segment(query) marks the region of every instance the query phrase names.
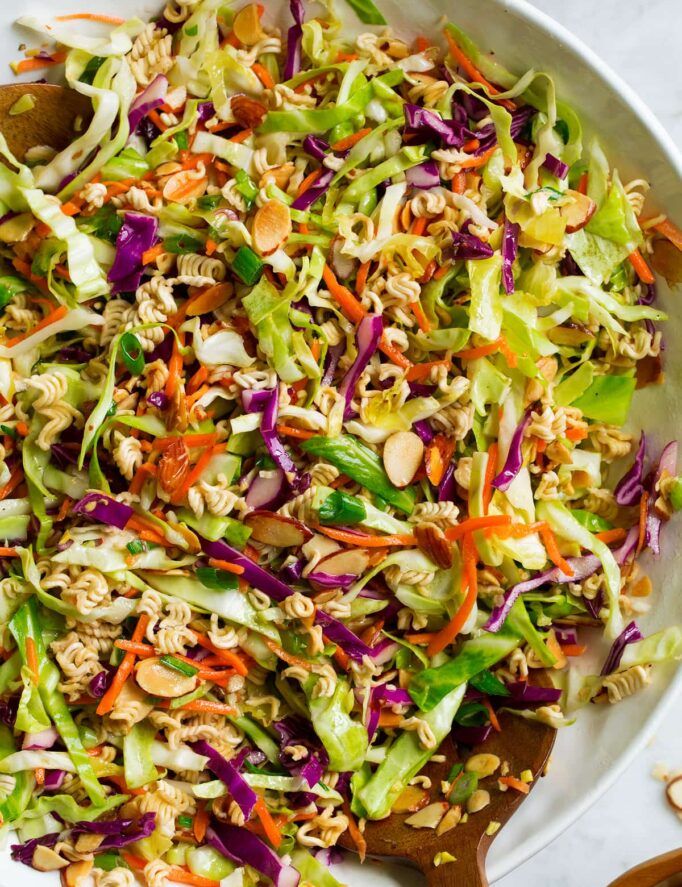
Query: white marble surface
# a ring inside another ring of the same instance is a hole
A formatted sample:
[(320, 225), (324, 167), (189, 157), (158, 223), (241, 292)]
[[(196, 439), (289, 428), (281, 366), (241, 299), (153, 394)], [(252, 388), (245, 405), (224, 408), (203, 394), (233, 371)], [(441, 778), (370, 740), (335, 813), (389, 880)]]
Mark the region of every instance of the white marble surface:
[[(496, 883), (500, 887), (604, 887), (630, 867), (648, 858), (682, 846), (682, 823), (665, 803), (663, 784), (652, 777), (654, 766), (660, 762), (673, 770), (682, 770), (682, 703), (682, 699), (670, 712), (645, 749), (621, 778), (583, 817), (546, 848), (511, 874)], [(531, 0), (535, 5), (563, 24), (580, 37), (638, 92), (682, 149), (682, 70), (677, 53), (665, 49), (682, 43), (682, 3), (678, 0)]]

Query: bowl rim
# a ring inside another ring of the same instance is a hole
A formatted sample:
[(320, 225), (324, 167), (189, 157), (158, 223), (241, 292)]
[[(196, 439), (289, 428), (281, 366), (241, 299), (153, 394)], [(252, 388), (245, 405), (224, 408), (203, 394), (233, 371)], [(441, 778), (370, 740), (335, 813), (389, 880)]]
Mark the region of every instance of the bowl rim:
[[(682, 665), (676, 669), (654, 709), (635, 734), (632, 742), (612, 763), (587, 794), (564, 814), (553, 819), (533, 836), (528, 836), (501, 860), (495, 860), (488, 873), (491, 883), (500, 880), (546, 847), (577, 821), (605, 794), (627, 767), (640, 753), (682, 691)], [(602, 80), (625, 101), (632, 112), (640, 121), (657, 144), (677, 176), (682, 182), (682, 154), (668, 132), (645, 102), (621, 76), (578, 36), (547, 13), (525, 0), (493, 0), (502, 10), (514, 13), (563, 43), (588, 66)]]

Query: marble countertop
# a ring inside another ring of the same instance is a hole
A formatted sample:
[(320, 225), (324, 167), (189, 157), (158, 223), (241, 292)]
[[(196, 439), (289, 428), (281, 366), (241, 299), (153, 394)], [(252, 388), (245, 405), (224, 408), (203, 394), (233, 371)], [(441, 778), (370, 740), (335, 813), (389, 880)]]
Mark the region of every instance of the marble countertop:
[[(645, 749), (611, 789), (579, 820), (561, 836), (511, 874), (496, 883), (496, 887), (604, 887), (629, 868), (651, 857), (682, 846), (682, 823), (665, 802), (663, 783), (652, 777), (655, 765), (662, 764), (672, 771), (682, 771), (682, 703), (681, 699), (654, 734)], [(678, 146), (682, 149), (682, 73), (678, 53), (666, 49), (682, 44), (682, 7), (678, 0), (532, 0), (533, 4), (563, 24), (597, 52), (643, 98), (672, 136)]]

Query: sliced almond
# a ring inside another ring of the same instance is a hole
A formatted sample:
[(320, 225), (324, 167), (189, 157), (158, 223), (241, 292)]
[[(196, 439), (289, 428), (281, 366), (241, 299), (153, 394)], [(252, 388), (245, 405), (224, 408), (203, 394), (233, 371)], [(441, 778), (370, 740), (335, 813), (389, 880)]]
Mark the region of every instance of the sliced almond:
[(312, 533), (306, 526), (296, 519), (277, 514), (266, 510), (257, 510), (248, 514), (244, 519), (244, 523), (252, 532), (252, 537), (255, 541), (281, 548), (299, 547), (312, 537)]
[(450, 805), (446, 802), (435, 802), (425, 807), (405, 820), (405, 824), (409, 825), (415, 828), (428, 828), (435, 829), (439, 824), (448, 810)]
[(79, 835), (74, 846), (76, 851), (83, 854), (95, 852), (104, 839), (104, 835), (92, 833), (85, 833), (80, 835)]
[(471, 756), (465, 763), (465, 771), (474, 773), (481, 779), (491, 775), (501, 766), (501, 760), (497, 755), (486, 753), (482, 753)]
[(274, 199), (268, 201), (258, 209), (254, 217), (252, 228), (253, 245), (260, 255), (270, 255), (282, 246), (292, 232), (292, 226), (289, 208), (283, 203)]
[(679, 775), (669, 782), (666, 788), (666, 796), (669, 803), (677, 812), (682, 812), (682, 775)]
[(386, 441), (384, 445), (383, 456), (384, 467), (389, 478), (394, 485), (399, 488), (405, 487), (411, 483), (421, 465), (424, 452), (424, 444), (417, 434), (411, 431), (393, 433)]
[(449, 569), (453, 562), (452, 543), (448, 542), (442, 529), (433, 523), (425, 522), (417, 525), (414, 532), (419, 548), (435, 563), (442, 569)]
[(37, 845), (34, 851), (32, 859), (32, 867), (37, 870), (42, 872), (55, 871), (66, 867), (70, 864), (51, 848), (41, 845)]
[(68, 867), (61, 870), (60, 875), (63, 887), (82, 887), (89, 875), (93, 867), (93, 860), (89, 859), (71, 863)]
[(440, 836), (458, 825), (462, 817), (462, 809), (460, 805), (454, 805), (447, 812), (439, 824), (436, 830), (437, 836)]
[(353, 549), (349, 550), (344, 550), (332, 553), (319, 561), (315, 568), (316, 572), (323, 572), (333, 576), (340, 576), (350, 574), (359, 576), (367, 569), (370, 559), (370, 554), (368, 550), (364, 549)]
[(255, 129), (260, 125), (267, 113), (267, 108), (262, 103), (243, 94), (233, 95), (230, 101), (231, 111), (237, 122), (247, 129)]
[(234, 34), (241, 43), (247, 46), (253, 46), (266, 36), (261, 26), (259, 9), (257, 4), (249, 4), (238, 11), (233, 19), (232, 28)]
[(421, 787), (417, 786), (407, 786), (401, 793), (391, 808), (393, 813), (414, 813), (426, 807), (429, 802), (429, 795), (427, 791)]
[(194, 690), (196, 686), (196, 677), (185, 675), (181, 672), (167, 666), (157, 657), (151, 657), (140, 662), (136, 667), (135, 676), (137, 683), (142, 689), (152, 696), (167, 698), (176, 698)]
[(565, 197), (571, 197), (571, 202), (565, 204), (559, 208), (560, 214), (566, 223), (566, 233), (572, 233), (578, 231), (586, 226), (596, 211), (596, 203), (586, 195), (574, 190), (569, 190), (565, 193)]
[(489, 792), (483, 789), (479, 789), (474, 791), (467, 801), (467, 812), (471, 814), (478, 812), (490, 804), (490, 796)]
[(573, 324), (569, 326), (557, 326), (549, 330), (547, 334), (551, 341), (558, 345), (565, 345), (574, 347), (582, 345), (594, 338), (594, 334), (585, 327), (579, 324)]

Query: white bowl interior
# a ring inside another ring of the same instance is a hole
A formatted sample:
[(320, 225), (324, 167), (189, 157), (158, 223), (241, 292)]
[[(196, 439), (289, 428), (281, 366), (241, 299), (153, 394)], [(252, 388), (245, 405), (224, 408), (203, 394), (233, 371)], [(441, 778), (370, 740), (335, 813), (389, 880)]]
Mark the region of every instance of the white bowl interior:
[[(408, 4), (401, 0), (377, 0), (392, 28), (400, 34), (434, 33), (443, 14), (450, 16), (485, 50), (495, 51), (507, 66), (520, 74), (531, 67), (554, 74), (559, 95), (576, 107), (588, 131), (596, 132), (625, 180), (640, 175), (652, 184), (651, 210), (664, 211), (679, 222), (682, 218), (682, 161), (664, 130), (633, 92), (571, 34), (522, 0), (457, 0), (456, 4), (426, 0)], [(581, 713), (577, 724), (560, 732), (549, 773), (491, 847), (487, 870), (491, 882), (500, 878), (555, 838), (602, 794), (642, 746), (682, 682), (682, 672), (663, 668), (648, 691), (607, 711), (598, 706)], [(632, 429), (644, 427), (657, 447), (676, 437), (682, 425), (682, 404), (673, 380), (682, 377), (682, 349), (671, 346), (682, 341), (682, 315), (665, 283), (658, 287), (661, 306), (671, 314), (664, 334), (668, 346), (665, 359), (666, 381), (663, 386), (636, 393)], [(115, 10), (107, 0), (70, 0), (66, 4), (30, 2), (20, 9), (8, 2), (0, 4), (0, 57), (5, 64), (17, 55), (17, 45), (28, 36), (9, 26), (17, 14), (32, 13), (46, 18), (59, 12), (94, 11), (146, 17), (157, 13), (162, 4), (136, 0), (118, 0)], [(678, 521), (664, 531), (662, 559), (646, 564), (655, 588), (651, 615), (639, 621), (647, 633), (682, 620), (682, 603), (677, 576), (682, 563)], [(416, 873), (400, 866), (368, 863), (362, 868), (352, 860), (333, 870), (352, 885), (415, 885)], [(46, 885), (46, 877), (10, 861), (6, 850), (0, 856), (2, 884), (9, 884), (10, 873), (28, 887)], [(268, 3), (267, 17), (287, 27), (287, 4), (280, 0)], [(343, 12), (344, 2), (338, 0), (337, 7)]]

